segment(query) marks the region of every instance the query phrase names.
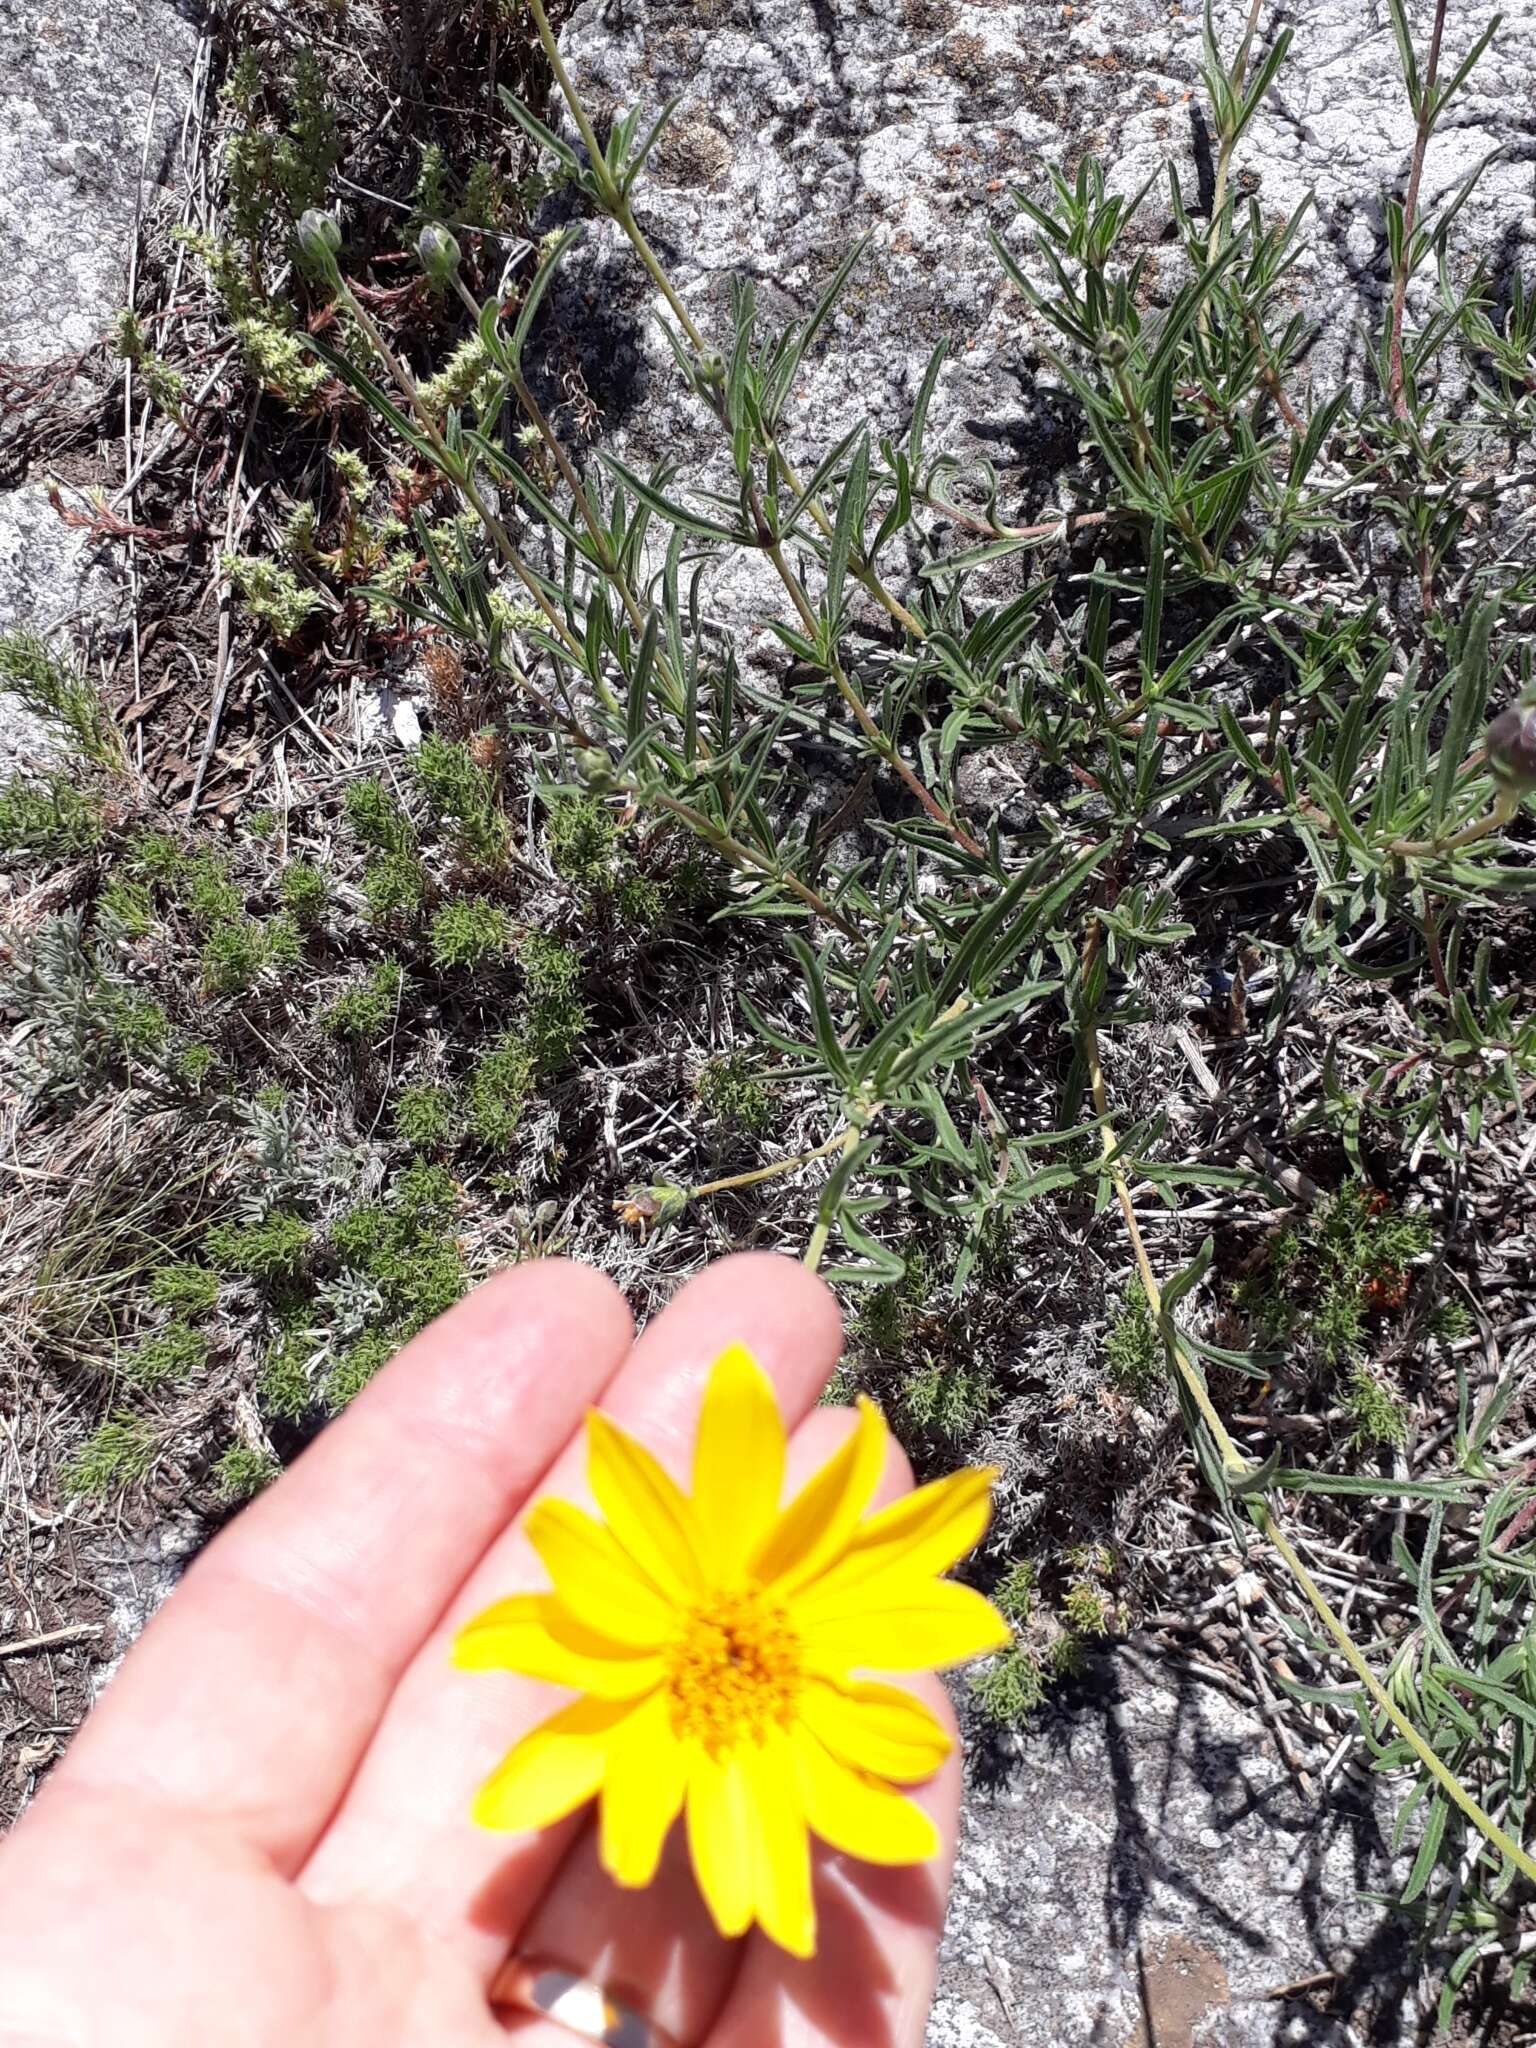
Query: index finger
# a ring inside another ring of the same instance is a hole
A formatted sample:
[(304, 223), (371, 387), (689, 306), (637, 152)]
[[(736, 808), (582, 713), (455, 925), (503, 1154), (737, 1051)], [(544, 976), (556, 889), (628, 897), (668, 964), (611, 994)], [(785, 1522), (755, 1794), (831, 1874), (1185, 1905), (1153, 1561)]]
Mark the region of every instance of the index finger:
[(373, 1732), (399, 1675), (481, 1554), (542, 1475), (628, 1352), (633, 1324), (621, 1293), (595, 1270), (552, 1260), (499, 1274), (409, 1344), (280, 1480), (206, 1550), (131, 1653), (43, 1795), (46, 1801), (80, 1785), (121, 1787), (225, 1821), (289, 1871), (303, 1861)]

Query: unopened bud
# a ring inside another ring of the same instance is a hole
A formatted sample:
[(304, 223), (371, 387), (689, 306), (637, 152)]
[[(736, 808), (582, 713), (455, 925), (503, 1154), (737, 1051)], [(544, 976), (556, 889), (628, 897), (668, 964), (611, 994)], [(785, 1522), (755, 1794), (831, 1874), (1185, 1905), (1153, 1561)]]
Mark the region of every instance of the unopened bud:
[(301, 215), (296, 227), (296, 247), (301, 264), (312, 276), (331, 277), (339, 274), (336, 258), (342, 240), (340, 227), (334, 217), (318, 208), (309, 208)]
[(1508, 787), (1519, 790), (1536, 788), (1536, 704), (1512, 706), (1499, 713), (1488, 725), (1485, 742), (1489, 766), (1494, 775)]
[(616, 787), (612, 761), (607, 754), (596, 748), (585, 748), (578, 751), (574, 758), (574, 765), (583, 784), (596, 795)]
[(417, 255), (424, 271), (435, 284), (446, 285), (459, 268), (461, 258), (459, 245), (451, 232), (438, 223), (429, 223), (422, 228), (417, 241)]

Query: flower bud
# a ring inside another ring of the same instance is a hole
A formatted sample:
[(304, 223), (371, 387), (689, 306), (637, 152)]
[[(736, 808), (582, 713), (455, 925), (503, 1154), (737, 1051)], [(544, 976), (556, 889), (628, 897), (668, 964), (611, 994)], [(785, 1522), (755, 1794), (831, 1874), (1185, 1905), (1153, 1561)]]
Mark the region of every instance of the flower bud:
[(310, 208), (304, 212), (297, 223), (296, 234), (297, 253), (301, 264), (312, 276), (331, 277), (339, 275), (336, 256), (341, 244), (341, 229), (333, 216), (318, 208)]
[(601, 794), (616, 786), (611, 758), (599, 748), (585, 748), (578, 751), (574, 758), (574, 765), (583, 784), (594, 794)]
[(1536, 788), (1536, 704), (1510, 706), (1496, 716), (1488, 725), (1485, 744), (1489, 766), (1493, 774), (1508, 787), (1518, 790)]
[(428, 223), (422, 228), (417, 241), (417, 256), (426, 275), (435, 285), (446, 285), (459, 268), (461, 257), (459, 245), (450, 231), (438, 223)]

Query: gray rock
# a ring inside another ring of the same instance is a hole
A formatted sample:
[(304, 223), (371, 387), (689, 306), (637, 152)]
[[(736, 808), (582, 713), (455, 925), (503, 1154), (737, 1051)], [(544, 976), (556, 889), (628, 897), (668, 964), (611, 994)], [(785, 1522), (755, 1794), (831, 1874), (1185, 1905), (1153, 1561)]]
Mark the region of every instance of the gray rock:
[(122, 301), (125, 271), (144, 162), (147, 200), (164, 175), (180, 132), (196, 35), (190, 19), (167, 0), (78, 0), (69, 7), (0, 0), (0, 250), (4, 251), (6, 288), (0, 303), (0, 361), (35, 364), (87, 349), (102, 335)]
[[(178, 144), (197, 36), (190, 19), (167, 0), (78, 0), (69, 8), (0, 0), (0, 253), (6, 286), (0, 296), (0, 361), (20, 365), (66, 364), (106, 334), (124, 298), (126, 270), (139, 203), (149, 204)], [(108, 623), (118, 607), (120, 586), (101, 554), (57, 517), (40, 477), (0, 495), (0, 632), (22, 628), (53, 636)], [(47, 742), (42, 727), (11, 699), (0, 694), (0, 771), (14, 758), (35, 759)]]
[[(1041, 327), (1005, 278), (986, 237), (994, 229), (1019, 253), (1025, 240), (1009, 187), (1039, 188), (1045, 164), (1071, 168), (1090, 150), (1107, 161), (1112, 188), (1131, 191), (1154, 179), (1136, 231), (1158, 296), (1177, 281), (1160, 241), (1169, 219), (1166, 167), (1174, 164), (1191, 206), (1207, 197), (1212, 168), (1202, 106), (1200, 8), (1193, 0), (1000, 0), (755, 0), (583, 0), (564, 30), (562, 43), (578, 81), (600, 114), (681, 95), (670, 148), (664, 140), (640, 190), (639, 216), (699, 321), (714, 341), (727, 337), (727, 279), (749, 275), (769, 320), (809, 311), (838, 259), (859, 233), (872, 239), (843, 306), (801, 379), (791, 450), (818, 453), (864, 418), (888, 432), (903, 426), (930, 349), (943, 337), (952, 349), (930, 414), (929, 447), (994, 460), (1005, 474), (1004, 516), (1045, 511), (1037, 495), (1075, 461), (1075, 438), (1038, 367)], [(1386, 263), (1380, 196), (1405, 185), (1412, 131), (1387, 7), (1347, 0), (1302, 0), (1261, 18), (1261, 45), (1283, 18), (1296, 29), (1291, 55), (1236, 154), (1235, 179), (1275, 221), (1311, 194), (1317, 208), (1293, 294), (1317, 332), (1308, 371), (1321, 390), (1362, 374), (1369, 329), (1379, 322)], [(1428, 154), (1422, 205), (1433, 209), (1489, 153), (1502, 151), (1452, 232), (1452, 269), (1509, 264), (1536, 240), (1528, 108), (1536, 77), (1536, 0), (1510, 0), (1500, 31)], [(705, 457), (713, 434), (698, 406), (679, 399), (670, 355), (651, 317), (657, 305), (614, 229), (602, 223), (577, 261), (563, 325), (610, 431), (636, 456)], [(1468, 48), (1493, 8), (1452, 13), (1442, 76)], [(1215, 0), (1221, 47), (1235, 49), (1247, 14), (1243, 0)], [(740, 567), (716, 607), (741, 621)], [(1416, 288), (1422, 313), (1434, 289), (1432, 264)], [(1432, 10), (1410, 5), (1422, 48)]]
[[(1323, 1805), (1310, 1804), (1293, 1786), (1261, 1721), (1210, 1687), (1155, 1678), (1145, 1664), (1106, 1657), (1075, 1704), (1046, 1714), (1023, 1736), (1006, 1772), (969, 1792), (928, 2048), (1138, 2048), (1150, 2035), (1160, 2048), (1281, 2048), (1281, 2044), (1407, 2043), (1413, 2034), (1400, 2019), (1405, 1953), (1400, 1934), (1358, 1894), (1389, 1878), (1383, 1835), (1393, 1811), (1390, 1787), (1337, 1788)], [(1326, 2008), (1273, 1993), (1333, 1971)]]

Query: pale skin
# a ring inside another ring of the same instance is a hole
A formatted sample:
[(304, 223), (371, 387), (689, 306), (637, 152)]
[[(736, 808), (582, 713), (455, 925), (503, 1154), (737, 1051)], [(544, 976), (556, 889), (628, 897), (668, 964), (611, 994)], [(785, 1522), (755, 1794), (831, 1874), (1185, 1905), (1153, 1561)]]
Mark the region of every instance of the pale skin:
[[(675, 1829), (654, 1886), (621, 1893), (599, 1869), (586, 1814), (533, 1837), (487, 1834), (469, 1820), (472, 1793), (509, 1747), (564, 1696), (515, 1674), (456, 1671), (448, 1647), (461, 1623), (498, 1598), (547, 1584), (520, 1527), (525, 1510), (544, 1493), (589, 1506), (581, 1425), (589, 1406), (603, 1407), (686, 1481), (701, 1391), (712, 1361), (730, 1341), (746, 1341), (774, 1380), (791, 1433), (789, 1489), (825, 1460), (851, 1424), (850, 1412), (814, 1407), (840, 1350), (839, 1314), (827, 1288), (789, 1260), (747, 1253), (704, 1271), (636, 1338), (620, 1292), (593, 1270), (553, 1260), (500, 1274), (408, 1346), (293, 1466), (204, 1552), (135, 1649), (0, 1855), (0, 2048), (496, 2048), (569, 2048), (574, 2036), (545, 2020), (493, 2017), (486, 1990), (510, 1948), (597, 1978), (694, 2048), (921, 2048), (959, 1802), (955, 1759), (918, 1795), (938, 1819), (945, 1849), (928, 1866), (877, 1870), (828, 1853), (818, 1868), (819, 1953), (795, 1962), (757, 1933), (730, 1943), (713, 1932)], [(912, 1477), (893, 1445), (881, 1497), (905, 1492)], [(938, 1713), (948, 1712), (937, 1680), (912, 1685)]]

